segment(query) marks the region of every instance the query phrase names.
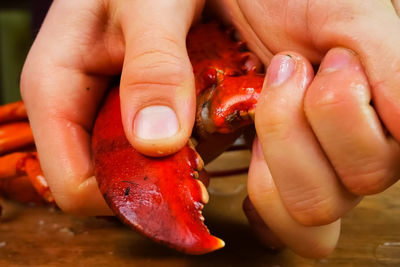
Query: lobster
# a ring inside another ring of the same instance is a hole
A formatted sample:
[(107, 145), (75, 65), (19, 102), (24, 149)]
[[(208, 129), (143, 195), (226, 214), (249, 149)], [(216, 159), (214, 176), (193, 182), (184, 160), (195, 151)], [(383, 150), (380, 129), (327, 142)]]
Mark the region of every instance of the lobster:
[[(239, 136), (243, 127), (253, 123), (255, 109), (264, 79), (263, 68), (256, 57), (246, 49), (245, 43), (234, 40), (233, 31), (224, 29), (218, 23), (196, 24), (190, 31), (187, 38), (187, 49), (194, 71), (197, 100), (197, 111), (193, 137), (182, 149), (173, 155), (156, 158), (145, 156), (135, 150), (125, 137), (121, 119), (118, 87), (110, 89), (98, 113), (92, 133), (92, 148), (95, 166), (95, 174), (100, 190), (109, 206), (120, 220), (146, 236), (169, 247), (188, 254), (203, 254), (224, 247), (224, 241), (210, 234), (201, 212), (208, 199), (208, 194), (205, 186), (207, 179), (203, 161), (196, 149), (202, 154), (210, 140), (217, 140), (222, 135), (230, 136), (219, 144), (220, 148), (205, 159), (207, 161), (221, 153)], [(55, 202), (41, 170), (23, 103), (18, 102), (0, 107), (0, 177), (0, 194), (20, 201)], [(24, 189), (24, 194), (17, 193)]]

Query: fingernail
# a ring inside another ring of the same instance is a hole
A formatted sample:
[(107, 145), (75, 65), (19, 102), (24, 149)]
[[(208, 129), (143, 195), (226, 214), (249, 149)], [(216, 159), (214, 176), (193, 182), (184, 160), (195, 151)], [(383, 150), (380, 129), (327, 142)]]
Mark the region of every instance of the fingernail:
[(170, 107), (162, 105), (152, 105), (154, 106), (149, 106), (142, 109), (138, 112), (135, 118), (134, 125), (134, 134), (138, 137), (142, 139), (146, 139), (150, 140), (155, 139), (161, 139), (173, 136), (177, 133), (179, 125), (177, 117), (174, 111)]
[(352, 52), (347, 49), (341, 48), (337, 49), (335, 49), (328, 52), (322, 62), (320, 67), (320, 71), (323, 72), (331, 72), (339, 70), (344, 68), (349, 65), (352, 56)]
[(267, 85), (270, 86), (275, 86), (280, 85), (288, 79), (293, 73), (295, 69), (295, 61), (290, 56), (286, 55), (276, 55), (278, 56), (274, 56), (268, 68), (267, 73)]

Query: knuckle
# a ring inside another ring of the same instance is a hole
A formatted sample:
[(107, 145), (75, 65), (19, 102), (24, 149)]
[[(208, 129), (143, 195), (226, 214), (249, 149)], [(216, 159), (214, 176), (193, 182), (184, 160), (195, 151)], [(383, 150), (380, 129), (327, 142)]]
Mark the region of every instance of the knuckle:
[(32, 88), (35, 88), (35, 86), (31, 86), (34, 84), (32, 83), (37, 83), (37, 79), (32, 79), (31, 69), (28, 66), (27, 68), (26, 63), (22, 70), (20, 77), (20, 92), (23, 98)]
[(307, 91), (305, 96), (304, 107), (306, 114), (317, 112), (321, 110), (330, 110), (340, 108), (344, 104), (346, 100), (344, 99), (342, 95), (332, 88), (321, 86), (317, 87), (314, 87)]
[(59, 208), (65, 213), (75, 215), (86, 215), (83, 209), (84, 205), (86, 204), (82, 202), (82, 200), (81, 196), (77, 193), (77, 191), (72, 188), (69, 187), (71, 186), (67, 186), (62, 189), (60, 188), (53, 188), (53, 195), (56, 203)]
[(248, 191), (250, 201), (252, 205), (256, 206), (260, 206), (264, 205), (270, 201), (274, 193), (274, 189), (273, 187), (265, 186), (260, 186), (256, 187), (252, 186)]
[(276, 110), (272, 111), (272, 110), (266, 114), (260, 114), (260, 112), (256, 113), (255, 123), (258, 135), (264, 139), (265, 138), (273, 140), (286, 140), (291, 136), (292, 128), (289, 122), (289, 118), (287, 118), (287, 114), (283, 111)]
[(58, 207), (65, 213), (75, 215), (83, 215), (80, 209), (80, 204), (75, 201), (73, 197), (66, 195), (63, 196), (55, 197), (55, 200)]
[(130, 85), (141, 84), (149, 84), (154, 83), (158, 84), (162, 83), (174, 85), (179, 85), (191, 75), (191, 65), (188, 63), (186, 58), (182, 58), (162, 49), (156, 49), (152, 50), (148, 50), (136, 55), (132, 58), (129, 61), (124, 67), (124, 73), (128, 73), (125, 77)]
[[(361, 196), (375, 194), (379, 193), (383, 191), (398, 180), (399, 176), (399, 170), (394, 170), (390, 168), (379, 166), (376, 164), (370, 164), (370, 166), (367, 165), (362, 168), (354, 168), (357, 172), (351, 171), (353, 172), (344, 173), (340, 175), (341, 179), (347, 190), (353, 194)], [(396, 168), (399, 169), (399, 167)]]
[[(306, 226), (314, 226), (325, 225), (333, 222), (338, 219), (340, 215), (337, 211), (334, 206), (334, 201), (326, 194), (322, 194), (319, 189), (315, 189), (307, 191), (300, 193), (296, 190), (284, 196), (286, 206), (291, 216), (299, 223)], [(301, 199), (298, 198), (301, 196)]]
[(51, 69), (46, 63), (42, 62), (37, 62), (28, 55), (21, 72), (20, 77), (20, 92), (22, 97), (24, 101), (29, 101), (31, 97), (32, 99), (36, 99), (35, 96), (40, 95), (46, 93), (46, 89), (48, 86), (49, 81), (53, 77), (49, 75), (47, 70)]

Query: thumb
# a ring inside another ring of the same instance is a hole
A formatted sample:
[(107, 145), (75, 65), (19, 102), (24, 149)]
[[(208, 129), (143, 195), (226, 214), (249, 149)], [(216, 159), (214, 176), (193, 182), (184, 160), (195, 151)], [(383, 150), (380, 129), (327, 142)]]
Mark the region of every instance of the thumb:
[(195, 117), (195, 89), (193, 73), (186, 49), (186, 35), (193, 20), (200, 12), (204, 1), (180, 1), (176, 0), (164, 1), (149, 0), (151, 1), (123, 1), (119, 8), (122, 32), (125, 38), (125, 55), (121, 79), (120, 91), (122, 120), (127, 138), (136, 149), (142, 153), (152, 156), (158, 156), (167, 155), (175, 152), (185, 145), (191, 133)]

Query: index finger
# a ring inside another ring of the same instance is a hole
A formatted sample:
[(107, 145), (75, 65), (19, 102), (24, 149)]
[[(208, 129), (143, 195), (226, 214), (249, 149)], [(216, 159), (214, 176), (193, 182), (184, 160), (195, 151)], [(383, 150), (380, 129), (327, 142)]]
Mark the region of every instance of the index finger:
[[(56, 202), (61, 209), (67, 212), (89, 215), (102, 215), (111, 213), (99, 191), (93, 172), (90, 144), (90, 133), (98, 104), (109, 82), (108, 74), (119, 73), (117, 56), (113, 62), (105, 51), (100, 26), (104, 8), (98, 1), (74, 1), (55, 1), (51, 7), (40, 32), (32, 47), (25, 64), (21, 80), (21, 92), (26, 105), (43, 170)], [(121, 47), (115, 42), (115, 47)]]

